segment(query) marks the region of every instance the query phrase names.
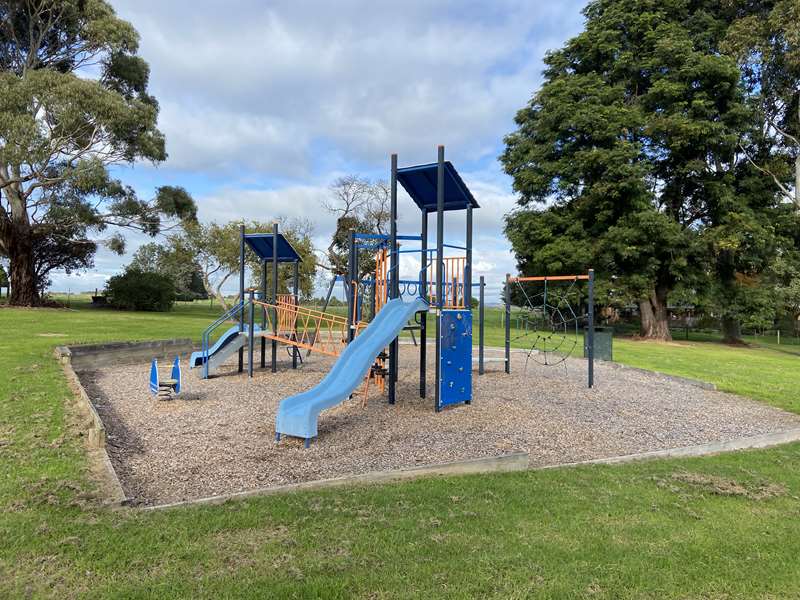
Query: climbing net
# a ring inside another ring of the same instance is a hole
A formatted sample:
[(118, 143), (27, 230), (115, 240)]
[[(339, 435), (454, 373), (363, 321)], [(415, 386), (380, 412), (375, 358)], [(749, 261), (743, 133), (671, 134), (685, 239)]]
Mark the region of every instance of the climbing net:
[(521, 310), (516, 317), (516, 333), (509, 341), (525, 340), (531, 343), (526, 353), (526, 368), (531, 359), (544, 366), (551, 366), (564, 363), (578, 345), (580, 322), (587, 317), (578, 309), (577, 313), (573, 306), (581, 307), (581, 299), (578, 281), (588, 278), (579, 274), (578, 276), (526, 277), (510, 278), (509, 284), (515, 284), (517, 302), (524, 303)]

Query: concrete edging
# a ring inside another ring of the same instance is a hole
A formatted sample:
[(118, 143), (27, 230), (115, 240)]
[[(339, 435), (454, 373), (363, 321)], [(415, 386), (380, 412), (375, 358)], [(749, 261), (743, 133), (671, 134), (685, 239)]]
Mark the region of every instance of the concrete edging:
[(315, 490), (346, 486), (397, 482), (432, 476), (448, 476), (500, 472), (521, 471), (529, 469), (529, 455), (523, 451), (501, 456), (466, 460), (390, 471), (374, 472), (357, 475), (288, 484), (171, 503), (144, 507), (140, 508), (147, 511), (198, 505), (214, 505), (233, 500), (298, 491)]
[(90, 460), (94, 459), (98, 463), (106, 484), (110, 490), (108, 504), (119, 506), (126, 502), (126, 496), (120, 481), (112, 464), (106, 448), (107, 440), (107, 434), (106, 429), (99, 414), (88, 396), (71, 364), (69, 355), (59, 353), (60, 348), (57, 348), (55, 354), (59, 361), (75, 400), (75, 404), (82, 415), (86, 417), (85, 423), (87, 435), (88, 452)]
[(60, 346), (55, 349), (56, 356), (61, 360), (69, 359), (73, 369), (77, 371), (93, 370), (99, 368), (128, 364), (148, 362), (154, 358), (159, 359), (172, 359), (177, 355), (183, 356), (193, 352), (194, 346), (191, 339), (186, 338), (160, 340), (137, 342), (118, 342), (65, 346)]

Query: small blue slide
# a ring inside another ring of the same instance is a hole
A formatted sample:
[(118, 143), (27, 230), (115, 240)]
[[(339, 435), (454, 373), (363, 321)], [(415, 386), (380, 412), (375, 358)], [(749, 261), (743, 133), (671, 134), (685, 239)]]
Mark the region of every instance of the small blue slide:
[(307, 446), (310, 439), (317, 436), (317, 420), (321, 411), (339, 404), (349, 397), (364, 379), (378, 354), (396, 338), (415, 313), (428, 310), (428, 304), (422, 297), (407, 303), (400, 298), (389, 301), (363, 331), (347, 346), (330, 371), (321, 382), (309, 391), (284, 399), (280, 403), (276, 419), (276, 440), (282, 434), (305, 438)]
[[(232, 343), (238, 340), (239, 336), (239, 326), (235, 325), (223, 333), (220, 337), (213, 345), (209, 347), (207, 356), (211, 359)], [(191, 354), (189, 361), (189, 367), (192, 368), (203, 366), (203, 351), (196, 351)], [(253, 329), (257, 334), (260, 330), (260, 327), (256, 324)], [(244, 334), (247, 334), (248, 324), (244, 325)], [(241, 342), (235, 348), (241, 346)]]

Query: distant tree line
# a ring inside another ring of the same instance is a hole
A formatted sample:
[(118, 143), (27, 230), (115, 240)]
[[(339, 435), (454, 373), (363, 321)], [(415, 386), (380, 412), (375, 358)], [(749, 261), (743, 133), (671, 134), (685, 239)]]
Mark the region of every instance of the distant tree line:
[[(214, 297), (224, 311), (230, 307), (223, 288), (238, 276), (240, 256), (240, 226), (244, 223), (247, 233), (272, 232), (272, 223), (232, 221), (224, 224), (191, 222), (167, 236), (164, 242), (152, 242), (139, 247), (121, 275), (128, 275), (127, 279), (111, 279), (107, 289), (114, 305), (114, 286), (130, 280), (142, 279), (151, 282), (156, 281), (150, 274), (156, 274), (168, 282), (176, 300), (193, 300)], [(281, 220), (281, 231), (302, 258), (299, 268), (299, 294), (305, 299), (312, 295), (316, 263), (311, 236), (312, 230), (308, 222)], [(259, 258), (248, 248), (245, 256), (248, 287), (260, 287), (262, 264)], [(278, 279), (279, 293), (289, 293), (293, 282), (293, 267), (287, 263), (279, 266)], [(125, 308), (135, 308), (130, 302)], [(271, 279), (271, 268), (266, 273)], [(160, 300), (158, 306), (165, 306)]]

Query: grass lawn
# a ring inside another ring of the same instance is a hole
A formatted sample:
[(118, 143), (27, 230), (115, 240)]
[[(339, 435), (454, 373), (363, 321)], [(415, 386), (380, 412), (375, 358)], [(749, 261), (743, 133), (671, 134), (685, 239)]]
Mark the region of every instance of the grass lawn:
[[(74, 301), (75, 310), (0, 309), (0, 536), (0, 597), (202, 597), (525, 598), (784, 598), (800, 596), (800, 444), (708, 458), (416, 481), (402, 484), (301, 493), (161, 512), (115, 511), (97, 507), (81, 440), (75, 436), (65, 402), (71, 395), (51, 352), (55, 344), (189, 336), (195, 339), (216, 313), (206, 305), (181, 305), (171, 314), (138, 314), (91, 310)], [(615, 339), (616, 358), (630, 364), (712, 381), (724, 388), (796, 410), (797, 356), (766, 348), (730, 348), (711, 343), (652, 344)], [(487, 343), (502, 344), (501, 331), (492, 325)]]

